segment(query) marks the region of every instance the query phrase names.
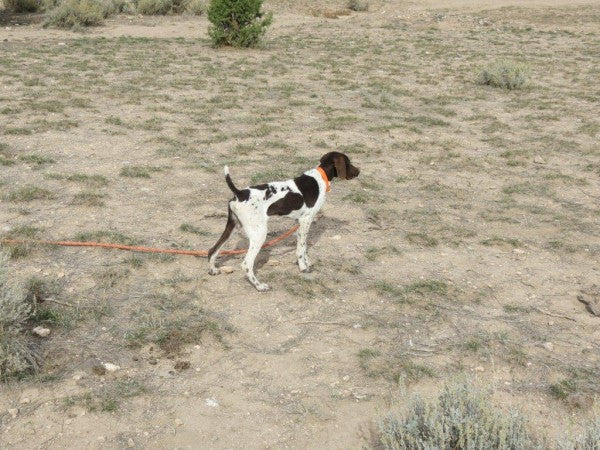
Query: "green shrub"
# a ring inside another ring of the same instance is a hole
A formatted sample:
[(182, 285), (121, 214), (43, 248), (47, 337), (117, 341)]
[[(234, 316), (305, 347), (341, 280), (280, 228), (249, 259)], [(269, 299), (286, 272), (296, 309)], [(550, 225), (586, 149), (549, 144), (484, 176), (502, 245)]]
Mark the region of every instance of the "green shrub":
[(527, 431), (525, 419), (519, 414), (514, 412), (507, 414), (491, 406), (489, 396), (482, 392), (465, 384), (445, 387), (435, 403), (426, 403), (417, 397), (412, 401), (404, 415), (391, 414), (379, 422), (379, 445), (386, 449), (394, 449), (421, 450), (425, 449), (466, 450), (493, 449), (504, 450), (532, 449), (542, 448), (541, 444)]
[(237, 47), (253, 47), (257, 45), (261, 37), (265, 32), (267, 27), (272, 23), (272, 13), (264, 14), (260, 11), (263, 0), (211, 0), (208, 9), (208, 18), (211, 23), (208, 32), (215, 46), (220, 46), (229, 45)]
[(20, 13), (35, 12), (39, 10), (41, 5), (40, 0), (3, 0), (3, 3), (6, 10), (16, 13)]
[(482, 84), (512, 90), (521, 88), (527, 83), (529, 70), (526, 65), (507, 61), (502, 61), (496, 63), (490, 67), (483, 70), (482, 71), (479, 76), (479, 82)]
[(102, 23), (104, 18), (110, 14), (110, 7), (95, 0), (64, 0), (54, 9), (50, 12), (43, 26), (52, 26), (60, 28), (74, 28), (99, 25)]
[(365, 0), (348, 0), (347, 5), (348, 9), (353, 10), (351, 11), (363, 12), (368, 10), (369, 6), (368, 2)]
[(38, 367), (38, 359), (36, 353), (25, 337), (23, 331), (25, 323), (29, 318), (31, 313), (31, 305), (27, 302), (25, 289), (19, 283), (9, 283), (8, 264), (8, 256), (0, 251), (0, 381)]

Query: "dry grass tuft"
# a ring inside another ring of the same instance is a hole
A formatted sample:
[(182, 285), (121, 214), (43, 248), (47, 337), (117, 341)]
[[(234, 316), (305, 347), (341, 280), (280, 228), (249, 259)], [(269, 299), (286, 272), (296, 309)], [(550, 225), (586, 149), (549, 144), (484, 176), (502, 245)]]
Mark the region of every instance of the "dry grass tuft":
[(31, 314), (31, 306), (26, 300), (27, 295), (23, 286), (19, 283), (9, 282), (8, 255), (0, 251), (0, 381), (38, 368), (38, 356), (24, 335), (24, 327)]

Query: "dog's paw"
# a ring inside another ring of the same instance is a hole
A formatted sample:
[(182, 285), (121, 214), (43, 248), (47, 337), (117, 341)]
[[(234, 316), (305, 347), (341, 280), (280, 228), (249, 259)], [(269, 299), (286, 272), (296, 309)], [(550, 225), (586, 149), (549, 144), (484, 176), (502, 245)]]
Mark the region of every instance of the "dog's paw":
[(260, 292), (265, 292), (271, 289), (269, 285), (265, 283), (260, 283), (254, 287)]
[(211, 275), (217, 275), (221, 273), (221, 270), (218, 268), (209, 268), (208, 274), (209, 273)]
[(301, 266), (300, 271), (303, 273), (311, 273), (312, 271), (312, 266), (307, 266), (303, 268)]

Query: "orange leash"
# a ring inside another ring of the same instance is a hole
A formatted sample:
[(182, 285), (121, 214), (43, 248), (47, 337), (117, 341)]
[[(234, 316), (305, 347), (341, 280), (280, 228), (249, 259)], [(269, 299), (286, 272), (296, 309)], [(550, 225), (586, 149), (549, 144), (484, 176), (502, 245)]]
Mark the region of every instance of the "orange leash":
[[(33, 243), (47, 245), (78, 247), (93, 247), (108, 248), (138, 252), (153, 253), (164, 253), (185, 255), (198, 256), (208, 256), (208, 251), (204, 250), (188, 250), (166, 249), (138, 246), (124, 245), (120, 244), (96, 242), (68, 241), (27, 240), (6, 240), (0, 240), (1, 244), (16, 244)], [(266, 248), (272, 246), (288, 237), (298, 229), (298, 225), (295, 225), (287, 231), (279, 236), (266, 242), (261, 248)], [(218, 255), (234, 255), (247, 253), (247, 249), (230, 250), (220, 251)]]

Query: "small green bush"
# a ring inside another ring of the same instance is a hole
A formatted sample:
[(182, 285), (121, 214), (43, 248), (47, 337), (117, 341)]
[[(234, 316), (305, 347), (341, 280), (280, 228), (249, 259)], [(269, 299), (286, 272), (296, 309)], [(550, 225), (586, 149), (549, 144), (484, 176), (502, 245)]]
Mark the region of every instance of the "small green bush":
[(463, 450), (496, 449), (501, 450), (528, 450), (542, 448), (541, 444), (527, 431), (525, 419), (518, 413), (504, 413), (491, 405), (489, 396), (482, 392), (465, 384), (446, 386), (435, 403), (426, 403), (417, 397), (412, 401), (404, 415), (393, 413), (379, 422), (379, 445), (386, 449), (422, 450), (426, 449)]
[(39, 10), (41, 6), (40, 0), (3, 0), (3, 3), (6, 10), (16, 13), (20, 13), (35, 12)]
[(211, 23), (208, 32), (215, 46), (253, 47), (257, 45), (266, 31), (266, 29), (272, 22), (272, 13), (264, 14), (261, 11), (263, 0), (211, 0), (208, 9), (208, 18)]
[(73, 28), (100, 25), (107, 16), (111, 14), (111, 7), (107, 4), (103, 4), (95, 0), (64, 0), (54, 9), (50, 12), (43, 26), (51, 26), (61, 28)]
[(480, 84), (488, 85), (509, 90), (519, 89), (525, 86), (528, 80), (529, 69), (526, 65), (507, 61), (502, 61), (496, 63), (490, 67), (483, 70), (482, 71), (479, 76), (479, 80)]

